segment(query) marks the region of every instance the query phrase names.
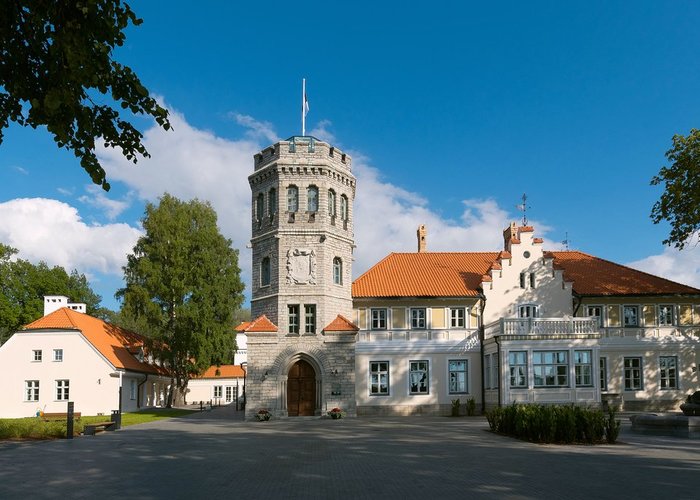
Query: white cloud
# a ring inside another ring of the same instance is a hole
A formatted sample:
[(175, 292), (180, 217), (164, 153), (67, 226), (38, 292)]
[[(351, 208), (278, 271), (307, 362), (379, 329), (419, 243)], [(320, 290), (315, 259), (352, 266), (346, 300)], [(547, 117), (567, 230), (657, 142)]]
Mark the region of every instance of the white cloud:
[(338, 142), (335, 136), (329, 129), (332, 125), (331, 121), (326, 119), (322, 119), (312, 130), (310, 130), (308, 134), (330, 144), (337, 144)]
[(665, 248), (662, 254), (650, 256), (626, 265), (677, 282), (700, 288), (700, 246), (692, 246), (680, 251), (673, 248)]
[(251, 116), (238, 113), (229, 113), (229, 116), (233, 118), (238, 124), (248, 129), (246, 135), (251, 138), (256, 140), (261, 139), (265, 140), (270, 143), (276, 143), (279, 139), (271, 123), (257, 120)]
[(16, 171), (23, 175), (28, 175), (29, 173), (29, 171), (22, 167), (17, 165), (13, 165), (12, 168)]
[(48, 264), (62, 266), (68, 271), (77, 269), (82, 273), (91, 274), (96, 272), (117, 275), (123, 274), (121, 268), (126, 262), (126, 256), (132, 249), (141, 233), (137, 228), (122, 223), (102, 225), (88, 225), (83, 222), (76, 208), (60, 201), (42, 198), (22, 198), (0, 203), (0, 241), (18, 249), (20, 257), (33, 262), (44, 261)]
[(79, 201), (104, 211), (107, 218), (111, 221), (115, 220), (121, 213), (129, 207), (131, 203), (132, 193), (130, 192), (121, 200), (115, 200), (107, 197), (104, 191), (98, 186), (94, 184), (90, 184), (85, 187), (88, 194), (78, 197)]

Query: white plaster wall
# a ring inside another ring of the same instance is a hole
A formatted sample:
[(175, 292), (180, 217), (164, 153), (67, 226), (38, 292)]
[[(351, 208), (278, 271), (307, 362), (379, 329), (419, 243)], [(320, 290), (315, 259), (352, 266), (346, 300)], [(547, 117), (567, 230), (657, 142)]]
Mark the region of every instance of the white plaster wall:
[[(236, 393), (242, 394), (243, 388), (243, 378), (220, 378), (218, 379), (191, 379), (188, 384), (187, 403), (190, 404), (194, 402), (204, 401), (205, 402), (212, 401), (216, 404), (219, 403), (223, 405), (236, 402)], [(222, 386), (222, 397), (217, 401), (214, 397), (214, 386)], [(231, 401), (226, 400), (226, 387), (231, 387)]]
[[(34, 416), (39, 408), (46, 412), (67, 412), (67, 401), (56, 401), (56, 379), (66, 379), (70, 381), (69, 400), (75, 402), (75, 411), (86, 415), (109, 414), (118, 407), (119, 379), (110, 377), (113, 368), (85, 339), (79, 332), (35, 332), (17, 333), (0, 348), (0, 417), (13, 418)], [(26, 401), (25, 380), (40, 380), (39, 401)], [(63, 349), (63, 362), (53, 362), (53, 349)], [(33, 350), (42, 349), (43, 358), (41, 362), (34, 362)]]

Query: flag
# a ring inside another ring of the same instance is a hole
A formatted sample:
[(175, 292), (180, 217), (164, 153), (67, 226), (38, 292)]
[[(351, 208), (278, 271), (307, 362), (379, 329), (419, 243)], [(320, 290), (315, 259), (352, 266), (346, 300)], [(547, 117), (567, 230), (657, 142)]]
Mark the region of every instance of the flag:
[(309, 106), (308, 99), (306, 93), (304, 93), (303, 114), (305, 118), (309, 111)]

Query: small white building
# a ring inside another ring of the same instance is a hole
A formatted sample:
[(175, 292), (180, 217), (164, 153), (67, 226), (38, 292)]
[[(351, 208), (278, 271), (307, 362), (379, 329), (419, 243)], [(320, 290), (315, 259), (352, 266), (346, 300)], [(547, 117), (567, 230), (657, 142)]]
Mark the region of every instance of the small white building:
[(187, 396), (186, 401), (191, 404), (206, 403), (210, 402), (214, 405), (227, 405), (238, 401), (238, 397), (242, 397), (245, 380), (245, 373), (243, 368), (239, 365), (221, 365), (219, 366), (211, 366), (200, 376), (190, 379), (187, 389)]
[[(39, 412), (62, 413), (67, 411), (67, 401), (73, 401), (75, 411), (87, 415), (108, 415), (119, 408), (120, 392), (122, 411), (135, 411), (141, 408), (164, 405), (170, 378), (163, 368), (149, 361), (144, 354), (144, 337), (86, 314), (69, 305), (66, 297), (53, 296), (45, 299), (45, 316), (31, 323), (12, 336), (0, 349), (0, 418), (14, 418), (34, 416)], [(54, 310), (54, 305), (61, 307)]]

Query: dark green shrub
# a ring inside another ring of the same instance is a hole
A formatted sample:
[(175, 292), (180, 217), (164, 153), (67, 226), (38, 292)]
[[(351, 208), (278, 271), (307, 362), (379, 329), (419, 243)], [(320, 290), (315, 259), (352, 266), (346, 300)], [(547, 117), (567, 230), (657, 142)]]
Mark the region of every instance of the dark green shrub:
[(476, 402), (474, 398), (469, 398), (467, 401), (466, 406), (466, 410), (467, 416), (474, 416), (475, 414), (476, 406)]
[(611, 409), (608, 412), (608, 416), (605, 420), (604, 425), (605, 436), (607, 443), (614, 444), (617, 440), (620, 431), (621, 421), (615, 419), (615, 411)]

